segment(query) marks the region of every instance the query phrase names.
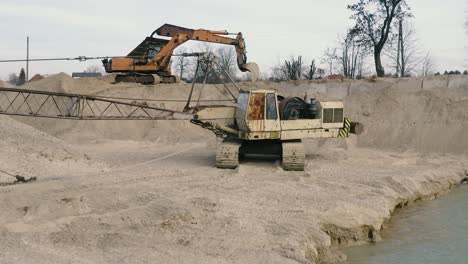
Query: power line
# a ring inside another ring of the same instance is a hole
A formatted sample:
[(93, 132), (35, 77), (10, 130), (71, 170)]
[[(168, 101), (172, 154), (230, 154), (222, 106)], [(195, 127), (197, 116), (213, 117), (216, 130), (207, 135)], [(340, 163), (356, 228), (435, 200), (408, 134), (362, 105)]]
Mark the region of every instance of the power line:
[[(103, 59), (122, 58), (126, 58), (143, 59), (143, 57), (139, 56), (101, 56), (93, 57), (81, 56), (77, 56), (79, 57), (74, 57), (50, 58), (28, 59), (30, 58), (24, 59), (14, 59), (0, 60), (0, 62), (20, 62), (29, 61), (27, 62), (34, 61), (77, 61), (98, 60)], [(176, 57), (180, 56), (187, 57), (193, 57), (200, 56), (204, 54), (203, 52), (201, 53), (195, 52), (197, 53), (190, 53), (174, 54), (170, 56), (172, 57)], [(162, 57), (167, 55), (160, 55), (158, 56), (153, 56), (156, 57)]]

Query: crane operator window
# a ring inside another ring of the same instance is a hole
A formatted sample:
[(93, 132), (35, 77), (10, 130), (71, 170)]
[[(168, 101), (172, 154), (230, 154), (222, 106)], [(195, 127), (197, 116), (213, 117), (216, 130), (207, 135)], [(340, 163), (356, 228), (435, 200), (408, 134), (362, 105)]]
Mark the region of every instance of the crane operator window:
[(269, 120), (276, 120), (277, 118), (277, 109), (276, 98), (275, 94), (271, 93), (268, 93), (266, 96), (266, 119)]
[(238, 98), (237, 103), (238, 108), (245, 112), (247, 111), (248, 102), (249, 98), (249, 94), (247, 93), (240, 93)]
[(149, 60), (156, 56), (159, 52), (161, 48), (162, 47), (154, 46), (152, 47), (150, 47), (146, 52), (145, 57), (148, 61)]

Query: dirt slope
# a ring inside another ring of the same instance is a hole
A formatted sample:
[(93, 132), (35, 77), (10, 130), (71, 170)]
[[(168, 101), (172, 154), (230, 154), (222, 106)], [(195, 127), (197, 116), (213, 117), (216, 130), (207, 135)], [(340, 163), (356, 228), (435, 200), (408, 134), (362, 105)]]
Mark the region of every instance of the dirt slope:
[[(84, 174), (105, 168), (105, 165), (93, 161), (89, 156), (76, 150), (69, 144), (27, 125), (23, 124), (0, 114), (0, 169), (13, 174), (20, 174), (24, 176), (37, 176), (43, 179), (52, 178), (59, 175), (64, 176), (71, 171), (75, 174)], [(2, 182), (10, 182), (15, 179), (0, 174)]]
[(380, 149), (389, 149), (402, 151), (413, 150), (424, 153), (430, 152), (443, 153), (468, 153), (468, 98), (468, 92), (456, 90), (425, 90), (407, 91), (400, 88), (391, 88), (374, 92), (363, 92), (352, 95), (346, 98), (347, 111), (350, 113), (350, 117), (365, 124), (367, 128), (365, 132), (358, 140), (358, 146), (368, 147)]

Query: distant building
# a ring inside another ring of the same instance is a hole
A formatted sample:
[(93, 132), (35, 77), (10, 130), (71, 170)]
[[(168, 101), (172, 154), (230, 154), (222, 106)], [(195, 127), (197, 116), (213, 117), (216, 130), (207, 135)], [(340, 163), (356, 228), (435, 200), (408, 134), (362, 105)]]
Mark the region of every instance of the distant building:
[(334, 75), (330, 75), (326, 77), (328, 80), (343, 80), (344, 78), (344, 76), (340, 74), (332, 74)]
[(80, 78), (97, 77), (101, 77), (102, 75), (102, 74), (98, 72), (96, 73), (80, 72), (74, 72), (73, 74), (72, 72), (72, 77), (75, 78)]
[(34, 75), (29, 81), (30, 82), (38, 81), (44, 79), (44, 77), (42, 75), (38, 74)]

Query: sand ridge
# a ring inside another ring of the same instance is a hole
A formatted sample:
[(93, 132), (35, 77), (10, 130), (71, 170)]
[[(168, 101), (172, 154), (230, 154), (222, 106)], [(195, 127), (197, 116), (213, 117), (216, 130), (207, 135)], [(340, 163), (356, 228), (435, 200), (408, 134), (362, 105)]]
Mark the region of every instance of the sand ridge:
[(2, 80), (0, 80), (0, 87), (5, 88), (12, 88), (10, 87), (14, 86), (9, 83)]

